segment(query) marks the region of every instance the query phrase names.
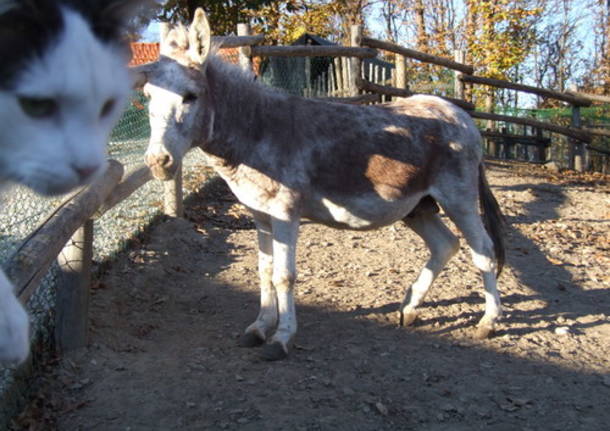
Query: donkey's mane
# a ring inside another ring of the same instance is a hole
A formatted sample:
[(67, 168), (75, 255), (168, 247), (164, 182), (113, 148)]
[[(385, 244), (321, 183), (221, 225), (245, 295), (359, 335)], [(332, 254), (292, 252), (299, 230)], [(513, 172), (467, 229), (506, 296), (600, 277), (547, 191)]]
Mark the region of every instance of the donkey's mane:
[[(218, 49), (214, 48), (207, 60), (206, 71), (209, 88), (211, 92), (217, 121), (220, 121), (231, 127), (221, 127), (226, 131), (230, 131), (237, 137), (245, 132), (251, 138), (261, 136), (264, 128), (269, 121), (269, 111), (281, 109), (279, 106), (288, 102), (293, 96), (282, 91), (266, 85), (256, 80), (254, 73), (241, 68), (224, 60), (218, 53)], [(296, 120), (289, 115), (294, 111), (290, 108), (289, 112), (284, 112), (282, 118), (291, 123)], [(247, 125), (240, 130), (237, 124)]]

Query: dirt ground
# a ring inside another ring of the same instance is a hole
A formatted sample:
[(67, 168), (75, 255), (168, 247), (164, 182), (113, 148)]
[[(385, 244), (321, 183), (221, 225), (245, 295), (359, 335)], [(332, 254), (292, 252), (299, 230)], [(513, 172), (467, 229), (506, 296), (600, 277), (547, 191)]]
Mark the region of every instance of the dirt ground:
[(499, 283), (506, 314), (494, 339), (473, 341), (474, 325), (483, 313), (482, 284), (462, 240), (462, 248), (436, 282), (413, 328), (398, 328), (397, 309), (406, 286), (413, 282), (428, 256), (422, 242), (401, 223), (372, 232), (341, 231), (305, 223), (299, 240), (297, 298), (299, 329), (290, 358), (279, 362), (262, 361), (259, 349), (238, 348), (236, 339), (258, 313), (255, 232), (248, 217), (219, 180), (213, 179), (186, 202), (187, 220), (163, 219), (151, 227), (137, 246), (113, 261), (94, 286), (91, 308), (91, 342), (89, 348), (50, 363), (40, 381), (40, 391), (12, 427), (16, 430), (376, 430), (601, 430), (610, 428), (610, 187), (606, 177), (551, 173), (541, 168), (516, 164), (489, 163), (489, 180), (509, 223), (507, 265)]

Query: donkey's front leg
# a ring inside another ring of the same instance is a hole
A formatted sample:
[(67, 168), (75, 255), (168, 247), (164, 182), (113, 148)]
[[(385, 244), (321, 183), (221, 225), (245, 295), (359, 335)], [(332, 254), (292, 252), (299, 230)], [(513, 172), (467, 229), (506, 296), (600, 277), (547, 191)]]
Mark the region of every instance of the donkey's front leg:
[(273, 243), (273, 271), (272, 280), (276, 292), (279, 317), (277, 329), (269, 342), (264, 346), (263, 357), (268, 360), (278, 360), (286, 357), (297, 329), (297, 324), (293, 289), (296, 278), (296, 247), (299, 225), (299, 218), (295, 217), (289, 220), (272, 219)]
[(276, 328), (278, 317), (277, 301), (276, 292), (272, 282), (273, 268), (273, 242), (271, 221), (269, 216), (258, 213), (254, 213), (254, 219), (256, 224), (257, 230), (259, 254), (258, 255), (258, 267), (260, 279), (260, 310), (257, 318), (246, 330), (244, 335), (240, 338), (239, 343), (242, 347), (252, 347), (261, 345), (266, 340), (269, 333)]

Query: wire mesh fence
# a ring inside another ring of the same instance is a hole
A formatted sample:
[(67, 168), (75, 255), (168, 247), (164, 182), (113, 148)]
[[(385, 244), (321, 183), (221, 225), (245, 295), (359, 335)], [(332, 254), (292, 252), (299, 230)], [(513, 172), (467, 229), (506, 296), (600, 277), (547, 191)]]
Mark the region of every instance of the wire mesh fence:
[[(162, 212), (163, 186), (159, 181), (153, 180), (141, 187), (128, 198), (117, 205), (107, 212), (94, 223), (94, 261), (99, 263), (110, 260), (128, 244), (129, 240), (148, 226), (153, 218)], [(70, 198), (71, 194), (57, 197), (43, 197), (22, 186), (5, 186), (0, 192), (0, 266), (6, 266), (10, 257), (14, 254), (33, 231), (59, 208), (64, 201)], [(150, 133), (146, 100), (140, 92), (135, 91), (123, 115), (112, 132), (108, 148), (108, 156), (123, 164), (126, 172), (142, 164)], [(48, 346), (53, 345), (53, 327), (55, 300), (55, 291), (59, 274), (59, 267), (54, 263), (42, 281), (40, 286), (28, 301), (27, 306), (32, 322), (32, 335), (41, 343)], [(202, 151), (192, 151), (184, 158), (183, 169), (183, 177), (190, 178), (205, 163)], [(11, 366), (0, 368), (0, 394), (8, 393), (6, 388), (15, 383), (16, 378)], [(194, 187), (192, 182), (185, 181), (186, 194), (191, 191), (188, 187)]]

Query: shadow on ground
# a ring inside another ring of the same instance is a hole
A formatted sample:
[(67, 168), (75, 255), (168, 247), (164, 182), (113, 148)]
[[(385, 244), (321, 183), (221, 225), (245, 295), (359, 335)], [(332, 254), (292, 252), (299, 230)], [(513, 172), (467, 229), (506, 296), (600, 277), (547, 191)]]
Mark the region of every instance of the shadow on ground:
[[(511, 228), (509, 262), (518, 281), (536, 293), (508, 290), (503, 295), (511, 314), (508, 325), (495, 339), (475, 342), (456, 329), (470, 327), (481, 314), (481, 298), (460, 287), (446, 299), (427, 303), (420, 323), (413, 329), (398, 328), (395, 323), (396, 303), (384, 296), (381, 304), (372, 300), (355, 308), (338, 301), (328, 280), (308, 277), (313, 293), (298, 297), (299, 330), (292, 353), (286, 361), (270, 363), (260, 358), (258, 349), (237, 348), (237, 338), (258, 312), (255, 234), (239, 216), (225, 217), (227, 213), (203, 208), (222, 188), (221, 183), (211, 183), (185, 203), (192, 220), (160, 220), (145, 236), (140, 246), (120, 256), (103, 276), (93, 298), (91, 313), (93, 324), (91, 347), (63, 359), (50, 372), (51, 378), (42, 394), (50, 412), (45, 422), (61, 430), (441, 430), (602, 430), (610, 423), (610, 378), (589, 362), (586, 335), (572, 334), (572, 342), (586, 351), (564, 351), (555, 344), (573, 345), (548, 333), (558, 314), (576, 316), (600, 313), (600, 293), (580, 290), (568, 271), (549, 262), (533, 241)], [(553, 217), (551, 209), (541, 216), (533, 203), (524, 218)], [(342, 295), (356, 294), (356, 285), (341, 286)], [(520, 312), (521, 305), (531, 302), (543, 304)], [(338, 236), (332, 241), (347, 246), (350, 240)], [(308, 235), (320, 239), (319, 231), (304, 232), (306, 242)], [(562, 290), (548, 280), (559, 280), (567, 289)], [(515, 244), (529, 253), (524, 256), (514, 249)], [(215, 199), (224, 211), (228, 201)], [(336, 245), (341, 255), (351, 253)]]

